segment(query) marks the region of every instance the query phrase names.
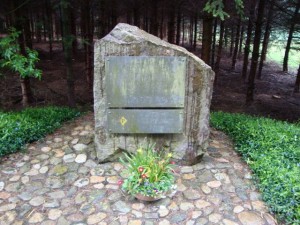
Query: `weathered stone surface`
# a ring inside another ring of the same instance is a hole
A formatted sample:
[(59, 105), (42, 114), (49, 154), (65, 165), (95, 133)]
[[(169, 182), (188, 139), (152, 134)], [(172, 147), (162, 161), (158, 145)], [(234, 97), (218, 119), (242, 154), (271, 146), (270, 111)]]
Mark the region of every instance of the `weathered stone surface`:
[[(188, 156), (187, 152), (188, 146), (187, 136), (191, 135), (195, 135), (194, 139), (196, 142), (193, 152), (200, 158), (207, 146), (209, 134), (209, 108), (212, 90), (212, 86), (214, 78), (214, 74), (210, 67), (197, 57), (181, 47), (170, 44), (135, 27), (125, 24), (120, 23), (106, 36), (95, 43), (94, 68), (94, 101), (95, 123), (95, 144), (98, 159), (102, 162), (111, 160), (116, 160), (121, 149), (125, 149), (131, 152), (136, 151), (136, 142), (141, 143), (148, 135), (125, 135), (109, 134), (107, 123), (107, 92), (105, 83), (107, 79), (105, 76), (105, 62), (106, 56), (116, 55), (125, 56), (177, 56), (186, 57), (187, 61), (186, 78), (186, 88), (187, 98), (185, 110), (185, 114), (184, 134), (172, 135), (160, 135), (160, 137), (147, 137), (153, 142), (157, 142), (162, 139), (166, 146), (171, 146), (169, 150), (174, 153), (174, 158), (183, 159), (186, 163), (188, 160)], [(196, 116), (195, 120), (199, 122), (195, 131), (195, 127), (193, 127), (193, 133), (189, 121)], [(191, 99), (197, 99), (196, 103)], [(198, 112), (193, 111), (194, 109)]]
[(245, 211), (238, 214), (238, 217), (240, 221), (243, 225), (262, 225), (264, 224), (264, 220), (257, 214), (252, 212), (246, 211)]

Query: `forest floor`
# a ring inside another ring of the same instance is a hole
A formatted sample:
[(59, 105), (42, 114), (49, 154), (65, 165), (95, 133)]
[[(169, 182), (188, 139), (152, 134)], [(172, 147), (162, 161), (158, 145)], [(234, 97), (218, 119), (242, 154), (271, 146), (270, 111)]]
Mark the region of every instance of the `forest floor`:
[[(296, 70), (289, 73), (282, 72), (280, 66), (275, 63), (269, 62), (265, 64), (261, 80), (256, 80), (255, 95), (255, 100), (251, 106), (245, 106), (245, 96), (247, 84), (241, 77), (242, 61), (238, 61), (234, 72), (230, 68), (231, 62), (229, 56), (224, 54), (221, 64), (220, 74), (214, 89), (211, 110), (216, 111), (235, 112), (261, 116), (290, 121), (298, 121), (300, 118), (300, 94), (294, 94), (293, 90), (296, 77)], [(34, 48), (39, 51), (40, 61), (37, 66), (43, 71), (42, 80), (32, 79), (32, 87), (35, 98), (34, 106), (53, 105), (67, 105), (67, 87), (63, 55), (60, 44), (54, 44), (54, 53), (50, 58), (47, 44), (34, 44)], [(93, 89), (89, 88), (85, 80), (85, 66), (83, 53), (79, 50), (73, 61), (73, 69), (75, 80), (75, 86), (76, 100), (78, 104), (86, 109), (92, 109), (93, 99)], [(0, 109), (7, 110), (16, 109), (20, 109), (21, 105), (21, 88), (18, 80), (18, 76), (12, 75), (8, 75), (0, 78)]]

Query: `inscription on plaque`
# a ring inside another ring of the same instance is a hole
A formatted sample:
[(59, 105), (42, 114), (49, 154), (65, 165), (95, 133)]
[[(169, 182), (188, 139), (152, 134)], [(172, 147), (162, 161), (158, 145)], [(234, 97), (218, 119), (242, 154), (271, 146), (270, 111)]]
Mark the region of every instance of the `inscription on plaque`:
[(158, 56), (153, 57), (145, 56), (111, 56), (106, 58), (105, 65), (106, 82), (107, 88), (108, 114), (108, 128), (111, 133), (183, 133), (183, 114), (185, 91), (186, 57), (180, 57)]

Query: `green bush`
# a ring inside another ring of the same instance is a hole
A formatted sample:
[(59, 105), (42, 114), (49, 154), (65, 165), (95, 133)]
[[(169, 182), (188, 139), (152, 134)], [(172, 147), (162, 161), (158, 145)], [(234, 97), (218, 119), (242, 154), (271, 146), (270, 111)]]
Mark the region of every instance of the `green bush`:
[(0, 156), (15, 152), (21, 149), (24, 144), (35, 141), (43, 137), (48, 133), (52, 132), (57, 128), (61, 126), (61, 123), (65, 121), (73, 118), (79, 115), (80, 113), (74, 109), (63, 107), (46, 107), (44, 108), (29, 108), (24, 110), (20, 112), (11, 112), (7, 113), (3, 112), (0, 112)]
[(217, 129), (222, 130), (232, 138), (235, 143), (236, 151), (240, 152), (253, 171), (257, 180), (257, 184), (263, 195), (263, 199), (267, 202), (272, 212), (276, 213), (279, 219), (283, 220), (288, 224), (300, 224), (300, 125), (283, 122), (265, 118), (260, 118), (239, 114), (232, 114), (220, 112), (216, 112), (211, 114), (211, 125)]

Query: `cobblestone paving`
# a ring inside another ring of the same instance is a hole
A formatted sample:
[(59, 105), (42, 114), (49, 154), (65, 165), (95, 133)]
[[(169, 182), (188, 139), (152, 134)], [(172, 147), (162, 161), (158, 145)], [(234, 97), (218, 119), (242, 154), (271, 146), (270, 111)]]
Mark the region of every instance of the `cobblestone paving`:
[(39, 224), (46, 225), (57, 224), (61, 225), (76, 224), (116, 224), (145, 225), (158, 224), (162, 225), (175, 224), (214, 224), (233, 225), (238, 224), (249, 225), (278, 224), (270, 214), (251, 180), (251, 173), (246, 165), (232, 149), (232, 144), (225, 135), (217, 131), (212, 131), (210, 147), (202, 162), (192, 167), (178, 167), (177, 183), (178, 191), (173, 197), (169, 197), (153, 203), (144, 203), (123, 194), (117, 183), (122, 177), (122, 165), (118, 163), (97, 164), (93, 150), (93, 114), (88, 114), (76, 120), (65, 125), (53, 134), (38, 142), (28, 145), (28, 152), (11, 155), (1, 160), (0, 167), (0, 225), (17, 224)]

